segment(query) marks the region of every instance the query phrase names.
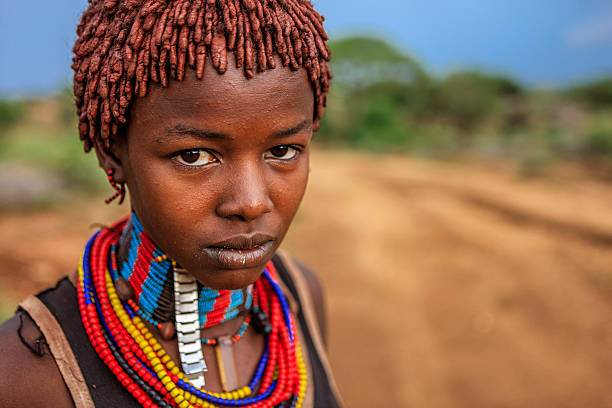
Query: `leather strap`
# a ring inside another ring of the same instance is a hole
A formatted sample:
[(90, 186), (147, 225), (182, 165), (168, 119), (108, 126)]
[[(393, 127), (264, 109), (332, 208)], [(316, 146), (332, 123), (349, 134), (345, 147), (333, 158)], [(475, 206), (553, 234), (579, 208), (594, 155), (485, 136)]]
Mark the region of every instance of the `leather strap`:
[(286, 252), (279, 250), (277, 253), (280, 259), (285, 266), (287, 271), (291, 276), (297, 290), (302, 312), (304, 316), (309, 330), (312, 336), (313, 343), (328, 378), (330, 387), (336, 400), (343, 406), (344, 406), (329, 364), (316, 316), (310, 291), (300, 269)]
[(82, 373), (63, 331), (55, 318), (43, 303), (36, 296), (30, 296), (23, 301), (18, 305), (27, 312), (43, 334), (68, 389), (71, 395), (76, 408), (89, 408), (94, 407), (88, 388)]

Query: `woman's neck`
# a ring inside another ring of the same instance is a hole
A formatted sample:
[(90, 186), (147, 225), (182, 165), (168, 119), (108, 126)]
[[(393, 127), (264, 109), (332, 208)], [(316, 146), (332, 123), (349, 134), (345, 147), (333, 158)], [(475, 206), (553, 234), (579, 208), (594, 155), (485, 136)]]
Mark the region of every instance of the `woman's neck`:
[[(117, 277), (125, 279), (129, 284), (134, 300), (139, 306), (141, 316), (156, 326), (167, 321), (172, 321), (174, 314), (173, 262), (167, 254), (155, 244), (144, 229), (137, 216), (133, 212), (120, 238), (118, 253), (118, 266)], [(252, 291), (252, 286), (243, 289), (233, 290), (216, 290), (198, 284), (198, 300), (199, 320), (202, 328), (208, 328), (229, 321), (250, 308), (253, 302)]]

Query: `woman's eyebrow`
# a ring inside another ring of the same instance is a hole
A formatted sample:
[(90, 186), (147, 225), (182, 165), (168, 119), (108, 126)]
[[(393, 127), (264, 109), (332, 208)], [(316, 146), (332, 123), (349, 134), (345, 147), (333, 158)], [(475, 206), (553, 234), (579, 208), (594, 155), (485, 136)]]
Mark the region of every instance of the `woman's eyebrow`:
[[(164, 134), (156, 138), (156, 142), (161, 144), (174, 137), (194, 137), (202, 139), (215, 139), (220, 140), (229, 138), (229, 136), (225, 134), (204, 129), (194, 128), (178, 124), (168, 128)], [(292, 135), (298, 133), (313, 122), (309, 120), (304, 120), (298, 124), (289, 128), (274, 132), (272, 136), (275, 138), (280, 138)]]
[(307, 126), (312, 124), (311, 120), (306, 119), (298, 124), (290, 128), (274, 132), (273, 136), (276, 138), (281, 138), (283, 137), (292, 135), (297, 133), (304, 129)]
[(167, 129), (165, 133), (156, 139), (156, 143), (163, 143), (173, 136), (178, 136), (178, 138), (189, 136), (204, 139), (225, 139), (229, 137), (222, 133), (201, 129), (189, 127), (182, 125), (176, 125)]

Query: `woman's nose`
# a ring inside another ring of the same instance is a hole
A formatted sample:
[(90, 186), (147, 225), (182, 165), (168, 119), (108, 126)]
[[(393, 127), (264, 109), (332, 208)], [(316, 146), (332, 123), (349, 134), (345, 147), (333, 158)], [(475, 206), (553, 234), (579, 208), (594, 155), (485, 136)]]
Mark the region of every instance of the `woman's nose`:
[(239, 169), (233, 169), (228, 177), (228, 186), (225, 190), (223, 198), (216, 207), (216, 212), (218, 216), (225, 218), (236, 218), (242, 221), (248, 222), (256, 219), (264, 214), (272, 211), (273, 205), (269, 195), (269, 187), (266, 182), (264, 175), (258, 165), (249, 165)]

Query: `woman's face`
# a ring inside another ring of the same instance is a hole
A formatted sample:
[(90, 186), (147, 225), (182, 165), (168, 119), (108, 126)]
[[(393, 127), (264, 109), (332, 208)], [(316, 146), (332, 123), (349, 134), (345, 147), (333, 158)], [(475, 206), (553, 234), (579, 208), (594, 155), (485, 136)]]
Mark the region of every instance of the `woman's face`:
[(208, 64), (202, 80), (196, 80), (194, 70), (188, 70), (182, 82), (172, 82), (168, 88), (150, 87), (147, 97), (137, 99), (132, 106), (126, 137), (117, 144), (116, 154), (129, 191), (133, 209), (149, 234), (159, 247), (206, 286), (218, 289), (232, 289), (246, 286), (257, 278), (280, 244), (296, 212), (305, 190), (309, 171), (309, 149), (312, 133), (313, 93), (304, 68), (294, 72), (281, 66), (248, 79), (230, 62), (227, 72), (221, 76)]

